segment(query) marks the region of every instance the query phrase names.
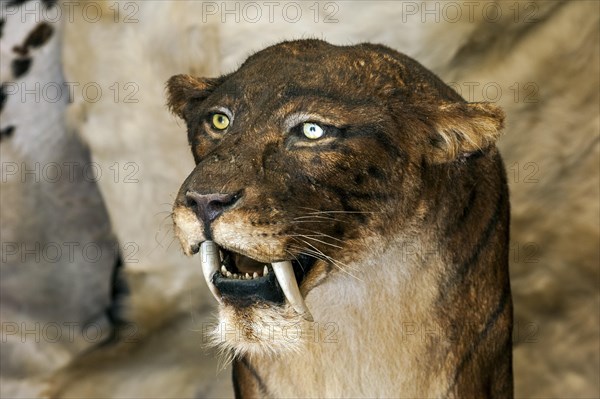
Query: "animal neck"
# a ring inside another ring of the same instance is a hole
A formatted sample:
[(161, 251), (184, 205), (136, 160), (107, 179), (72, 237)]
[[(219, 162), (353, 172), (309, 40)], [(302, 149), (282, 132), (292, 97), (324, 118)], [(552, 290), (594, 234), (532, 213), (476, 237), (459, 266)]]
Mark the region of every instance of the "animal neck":
[(423, 256), (417, 249), (423, 248), (418, 239), (406, 239), (402, 242), (394, 242), (367, 260), (348, 265), (348, 272), (338, 272), (324, 283), (314, 288), (307, 296), (307, 303), (315, 319), (315, 323), (308, 323), (301, 328), (306, 342), (299, 351), (276, 358), (252, 358), (246, 360), (248, 367), (252, 367), (260, 378), (269, 380), (264, 386), (276, 387), (277, 392), (268, 392), (267, 396), (328, 397), (359, 396), (388, 397), (403, 391), (407, 396), (439, 396), (438, 382), (444, 376), (432, 369), (432, 363), (428, 361), (428, 345), (433, 335), (440, 335), (440, 327), (432, 317), (436, 291), (427, 288), (436, 284), (438, 265), (432, 256)]

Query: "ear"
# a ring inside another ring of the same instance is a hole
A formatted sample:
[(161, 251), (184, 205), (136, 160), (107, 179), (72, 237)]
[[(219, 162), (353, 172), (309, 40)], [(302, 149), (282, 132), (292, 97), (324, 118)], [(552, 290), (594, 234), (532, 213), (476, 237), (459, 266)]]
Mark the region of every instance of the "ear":
[(182, 118), (185, 107), (191, 100), (202, 100), (209, 96), (212, 92), (221, 82), (220, 78), (198, 78), (187, 75), (175, 75), (168, 80), (166, 84), (167, 94), (167, 105), (172, 113)]
[(432, 110), (433, 130), (430, 142), (432, 146), (428, 152), (428, 158), (433, 163), (439, 163), (450, 162), (460, 158), (488, 148), (495, 144), (504, 126), (504, 113), (501, 108), (490, 103), (468, 103), (441, 104), (436, 110)]

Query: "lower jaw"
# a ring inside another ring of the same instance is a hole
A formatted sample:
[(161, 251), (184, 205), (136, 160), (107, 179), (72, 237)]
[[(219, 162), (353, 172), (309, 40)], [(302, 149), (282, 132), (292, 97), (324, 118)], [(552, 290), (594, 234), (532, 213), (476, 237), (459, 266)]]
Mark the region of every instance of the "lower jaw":
[(241, 308), (236, 305), (224, 302), (224, 306), (219, 306), (218, 320), (206, 330), (208, 343), (223, 353), (234, 358), (246, 356), (253, 356), (271, 359), (289, 354), (298, 354), (305, 348), (314, 333), (313, 323), (306, 323), (303, 317), (287, 306), (275, 306), (266, 302), (258, 302), (253, 306)]

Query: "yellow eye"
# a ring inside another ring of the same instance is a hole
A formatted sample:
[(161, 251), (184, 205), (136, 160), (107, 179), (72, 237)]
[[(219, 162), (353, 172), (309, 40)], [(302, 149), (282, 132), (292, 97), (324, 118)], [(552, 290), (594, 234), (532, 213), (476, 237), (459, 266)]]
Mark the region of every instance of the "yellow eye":
[(322, 137), (324, 133), (324, 131), (322, 127), (317, 124), (313, 123), (304, 123), (303, 126), (303, 133), (307, 138), (312, 139), (318, 139)]
[(224, 114), (220, 113), (217, 113), (213, 114), (211, 122), (212, 122), (212, 127), (216, 129), (217, 130), (224, 130), (228, 128), (230, 124), (230, 121), (228, 116)]

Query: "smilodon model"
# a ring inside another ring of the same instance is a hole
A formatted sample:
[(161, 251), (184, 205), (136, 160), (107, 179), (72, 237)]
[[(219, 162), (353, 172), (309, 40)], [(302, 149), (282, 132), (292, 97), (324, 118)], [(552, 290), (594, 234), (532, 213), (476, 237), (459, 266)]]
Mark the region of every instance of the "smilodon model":
[(187, 255), (198, 254), (208, 286), (219, 303), (219, 320), (211, 338), (233, 361), (233, 380), (236, 397), (362, 397), (459, 398), (512, 397), (512, 307), (508, 271), (509, 205), (504, 166), (495, 143), (503, 127), (503, 112), (491, 103), (468, 103), (432, 73), (411, 58), (379, 44), (336, 46), (320, 40), (300, 40), (280, 43), (252, 55), (234, 72), (214, 79), (175, 75), (167, 83), (168, 107), (185, 121), (196, 166), (180, 188), (174, 207), (175, 232)]

